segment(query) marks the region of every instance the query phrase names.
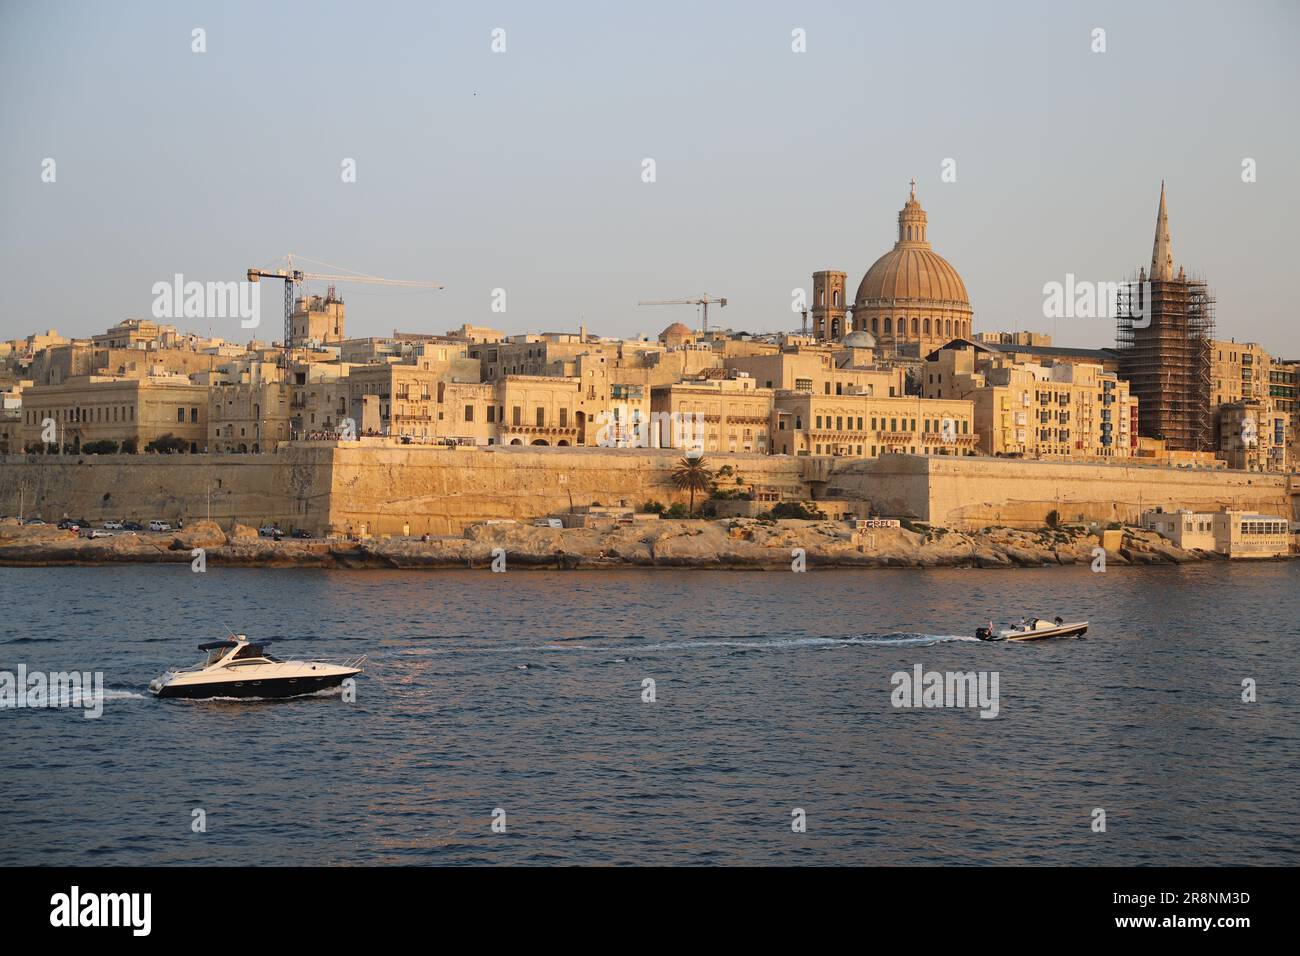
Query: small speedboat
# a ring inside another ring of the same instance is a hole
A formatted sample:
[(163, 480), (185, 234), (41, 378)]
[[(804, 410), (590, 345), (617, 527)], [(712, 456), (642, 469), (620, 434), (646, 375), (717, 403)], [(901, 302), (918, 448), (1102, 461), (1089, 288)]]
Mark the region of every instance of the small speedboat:
[(976, 637), (983, 641), (1028, 641), (1055, 637), (1082, 636), (1088, 630), (1088, 621), (1068, 623), (1058, 616), (1054, 621), (1036, 618), (1024, 618), (1018, 623), (1001, 630), (994, 630), (991, 623), (986, 627), (979, 627), (976, 632)]
[(270, 641), (250, 641), (246, 635), (232, 635), (231, 639), (197, 645), (198, 649), (207, 653), (206, 659), (193, 669), (170, 670), (149, 684), (149, 690), (159, 698), (279, 698), (299, 696), (338, 686), (346, 679), (360, 673), (364, 657), (338, 663), (293, 661), (283, 661), (273, 657), (266, 650)]

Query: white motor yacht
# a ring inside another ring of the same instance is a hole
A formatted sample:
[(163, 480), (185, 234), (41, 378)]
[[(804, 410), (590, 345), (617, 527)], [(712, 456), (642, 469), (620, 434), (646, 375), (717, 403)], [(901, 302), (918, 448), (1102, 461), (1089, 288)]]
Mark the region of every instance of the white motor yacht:
[(207, 658), (193, 669), (168, 671), (150, 683), (149, 690), (160, 698), (280, 698), (304, 695), (340, 685), (344, 680), (360, 673), (364, 657), (338, 663), (277, 660), (265, 651), (270, 641), (251, 641), (244, 635), (232, 635), (231, 639), (202, 644), (197, 649), (207, 652)]
[(1069, 636), (1082, 636), (1088, 630), (1088, 621), (1068, 623), (1058, 616), (1054, 621), (1036, 618), (1024, 618), (1017, 624), (995, 631), (992, 626), (977, 628), (976, 637), (985, 641), (1022, 641)]

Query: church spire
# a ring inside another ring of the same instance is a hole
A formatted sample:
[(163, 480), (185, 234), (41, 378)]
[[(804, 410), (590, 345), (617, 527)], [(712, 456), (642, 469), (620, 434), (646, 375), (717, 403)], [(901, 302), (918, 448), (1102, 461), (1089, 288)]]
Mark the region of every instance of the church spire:
[(1159, 207), (1150, 273), (1150, 280), (1155, 281), (1172, 280), (1174, 276), (1174, 267), (1172, 255), (1172, 249), (1167, 217), (1164, 181), (1162, 179)]

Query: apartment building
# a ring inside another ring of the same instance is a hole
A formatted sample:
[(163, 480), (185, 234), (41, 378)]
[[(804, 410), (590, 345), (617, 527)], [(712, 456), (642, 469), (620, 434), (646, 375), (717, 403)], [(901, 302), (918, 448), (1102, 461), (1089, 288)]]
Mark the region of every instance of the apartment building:
[(1285, 412), (1275, 410), (1273, 401), (1264, 398), (1239, 400), (1219, 406), (1217, 412), (1218, 455), (1232, 468), (1249, 471), (1286, 471), (1293, 464), (1289, 454), (1292, 439), (1290, 416)]
[(989, 456), (1058, 459), (1100, 459), (1133, 457), (1137, 448), (1137, 401), (1129, 392), (1127, 383), (1101, 365), (1085, 363), (1039, 364), (1019, 361), (1005, 354), (970, 342), (954, 342), (930, 354), (921, 372), (923, 394), (928, 398), (967, 399), (974, 401), (976, 430), (981, 437), (980, 452)]
[(826, 346), (793, 346), (768, 354), (725, 357), (722, 362), (725, 368), (747, 374), (762, 387), (777, 390), (798, 391), (830, 396), (855, 395), (901, 396), (905, 394), (905, 370), (901, 367), (864, 367), (839, 364), (843, 353)]
[(679, 448), (704, 452), (751, 453), (769, 453), (774, 389), (758, 386), (755, 380), (742, 372), (715, 370), (715, 376), (655, 387), (651, 391), (651, 412), (654, 417), (652, 446)]
[(975, 425), (973, 401), (957, 399), (929, 399), (918, 396), (883, 396), (868, 394), (829, 395), (799, 390), (781, 390), (775, 394), (772, 433), (774, 453), (792, 455), (824, 455), (844, 457), (875, 457), (886, 454), (943, 455), (973, 455), (978, 451), (979, 439)]

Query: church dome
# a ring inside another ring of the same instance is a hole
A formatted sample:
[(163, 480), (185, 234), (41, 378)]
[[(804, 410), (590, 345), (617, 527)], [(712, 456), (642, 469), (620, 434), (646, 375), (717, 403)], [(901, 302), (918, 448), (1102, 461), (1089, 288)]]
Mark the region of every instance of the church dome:
[(911, 194), (898, 216), (898, 239), (893, 248), (871, 266), (859, 285), (853, 307), (853, 327), (871, 332), (886, 351), (918, 346), (927, 349), (941, 345), (955, 337), (969, 338), (972, 332), (973, 312), (964, 282), (951, 264), (932, 249), (927, 237), (927, 215), (916, 198), (914, 179)]
[(841, 344), (849, 348), (866, 348), (873, 349), (877, 347), (876, 338), (869, 332), (865, 330), (859, 330), (850, 333), (844, 337)]
[(896, 303), (903, 307), (943, 303), (969, 307), (969, 299), (963, 282), (954, 267), (941, 256), (929, 249), (904, 248), (901, 243), (871, 266), (859, 286), (856, 298), (857, 305), (886, 304)]
[(913, 192), (899, 215), (899, 239), (895, 246), (872, 265), (860, 283), (855, 300), (855, 307), (876, 305), (910, 307), (940, 306), (969, 308), (969, 298), (961, 277), (948, 261), (933, 251), (926, 238), (927, 218)]
[(675, 322), (663, 330), (660, 337), (671, 337), (690, 336), (692, 333), (690, 328), (681, 322)]

